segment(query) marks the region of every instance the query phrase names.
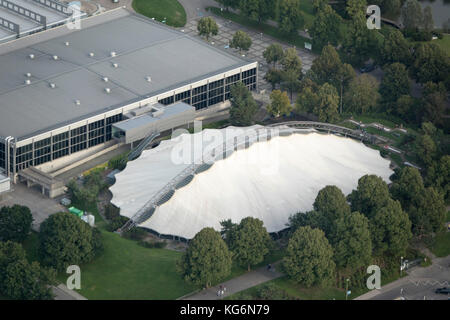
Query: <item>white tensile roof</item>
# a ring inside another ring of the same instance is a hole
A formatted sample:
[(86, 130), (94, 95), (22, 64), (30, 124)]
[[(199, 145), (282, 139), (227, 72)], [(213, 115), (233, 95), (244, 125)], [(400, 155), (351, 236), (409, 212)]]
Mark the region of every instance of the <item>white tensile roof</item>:
[[(311, 130), (283, 129), (286, 134), (271, 133), (272, 139), (256, 141), (256, 136), (248, 132), (258, 130), (269, 130), (259, 125), (247, 128), (230, 127), (218, 130), (206, 130), (192, 135), (184, 134), (175, 139), (164, 141), (156, 148), (145, 151), (139, 159), (129, 162), (125, 170), (116, 175), (116, 183), (110, 189), (113, 194), (112, 203), (121, 209), (121, 215), (132, 218), (164, 188), (191, 172), (192, 161), (180, 161), (180, 156), (184, 152), (195, 154), (193, 158), (198, 160), (204, 150), (213, 147), (223, 150), (223, 144), (210, 138), (226, 135), (226, 140), (233, 141), (235, 137), (249, 136), (247, 146), (244, 139), (237, 151), (229, 152), (229, 156), (222, 160), (218, 160), (207, 170), (196, 174), (191, 182), (175, 190), (174, 195), (166, 202), (157, 207), (152, 216), (145, 221), (139, 221), (139, 226), (151, 229), (161, 234), (178, 236), (191, 240), (203, 227), (213, 227), (220, 232), (220, 222), (229, 219), (237, 223), (243, 218), (250, 216), (261, 219), (269, 232), (275, 232), (285, 229), (289, 216), (298, 212), (305, 212), (311, 210), (318, 191), (328, 185), (337, 185), (346, 195), (356, 188), (360, 176), (373, 173), (389, 183), (389, 176), (393, 173), (389, 166), (390, 162), (380, 156), (378, 152), (353, 139), (319, 133)], [(202, 154), (212, 154), (210, 150)]]

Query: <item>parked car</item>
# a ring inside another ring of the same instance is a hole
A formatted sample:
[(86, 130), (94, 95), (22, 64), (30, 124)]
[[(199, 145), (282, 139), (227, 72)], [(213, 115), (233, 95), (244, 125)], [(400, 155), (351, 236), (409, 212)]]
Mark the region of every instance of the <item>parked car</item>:
[(435, 291), (435, 293), (440, 294), (450, 294), (450, 288), (448, 287), (444, 287), (440, 288), (437, 288)]
[(361, 68), (360, 71), (362, 73), (368, 73), (376, 69), (376, 65), (374, 64), (370, 64), (372, 65), (367, 65)]

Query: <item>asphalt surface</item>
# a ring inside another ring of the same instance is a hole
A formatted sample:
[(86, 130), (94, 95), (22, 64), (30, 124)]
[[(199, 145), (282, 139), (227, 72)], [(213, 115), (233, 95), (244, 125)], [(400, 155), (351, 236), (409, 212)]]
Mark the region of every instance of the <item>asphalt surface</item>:
[(374, 290), (355, 299), (357, 300), (393, 300), (397, 299), (412, 300), (448, 300), (450, 296), (442, 294), (437, 294), (434, 292), (437, 288), (444, 287), (450, 287), (450, 256), (433, 259), (433, 264), (427, 268), (415, 267), (408, 271), (408, 276), (384, 286), (379, 290)]

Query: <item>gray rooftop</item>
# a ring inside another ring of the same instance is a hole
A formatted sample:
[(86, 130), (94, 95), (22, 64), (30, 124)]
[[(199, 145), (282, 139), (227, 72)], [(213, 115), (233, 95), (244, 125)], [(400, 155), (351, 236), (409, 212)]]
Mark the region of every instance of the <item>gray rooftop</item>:
[[(70, 13), (66, 13), (72, 10), (65, 4), (61, 3), (56, 0), (0, 0), (0, 18), (6, 19), (10, 22), (19, 25), (21, 35), (25, 34), (31, 31), (39, 30), (44, 28), (43, 24), (26, 16), (23, 9), (20, 14), (17, 10), (20, 7), (30, 11), (29, 12), (45, 17), (46, 25), (49, 26), (63, 22), (68, 20)], [(0, 26), (0, 42), (13, 39), (15, 38), (16, 34), (12, 31)], [(65, 13), (55, 8), (58, 4), (58, 8), (64, 8)], [(9, 7), (11, 6), (16, 6), (16, 9)]]
[[(13, 136), (20, 140), (124, 105), (147, 96), (158, 94), (227, 70), (245, 65), (249, 62), (218, 50), (198, 40), (139, 15), (129, 13), (124, 9), (118, 9), (82, 20), (82, 28), (78, 30), (70, 30), (63, 26), (0, 45), (0, 136)], [(31, 79), (31, 84), (25, 84), (25, 79)], [(109, 81), (105, 83), (102, 77), (108, 77)], [(151, 83), (146, 80), (147, 76), (151, 76)], [(75, 105), (75, 100), (80, 100), (80, 105)], [(110, 93), (105, 92), (106, 87), (111, 89)], [(31, 73), (31, 77), (27, 78), (26, 73)], [(30, 54), (34, 54), (34, 59), (30, 59)], [(51, 88), (49, 84), (54, 84), (56, 88)], [(111, 52), (115, 52), (115, 56), (111, 57)], [(113, 68), (115, 62), (119, 67)], [(59, 59), (52, 59), (56, 55)]]

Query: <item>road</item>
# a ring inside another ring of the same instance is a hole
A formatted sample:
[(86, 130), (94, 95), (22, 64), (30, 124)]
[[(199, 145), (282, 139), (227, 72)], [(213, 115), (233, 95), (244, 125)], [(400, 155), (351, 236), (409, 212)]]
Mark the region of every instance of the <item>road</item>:
[(393, 282), (383, 287), (379, 290), (375, 290), (365, 294), (355, 299), (356, 300), (393, 300), (402, 297), (406, 300), (446, 300), (450, 297), (446, 295), (438, 294), (433, 293), (435, 289), (441, 287), (450, 287), (450, 256), (443, 258), (435, 258), (432, 265), (426, 268), (416, 267), (412, 269), (408, 272), (408, 276)]

